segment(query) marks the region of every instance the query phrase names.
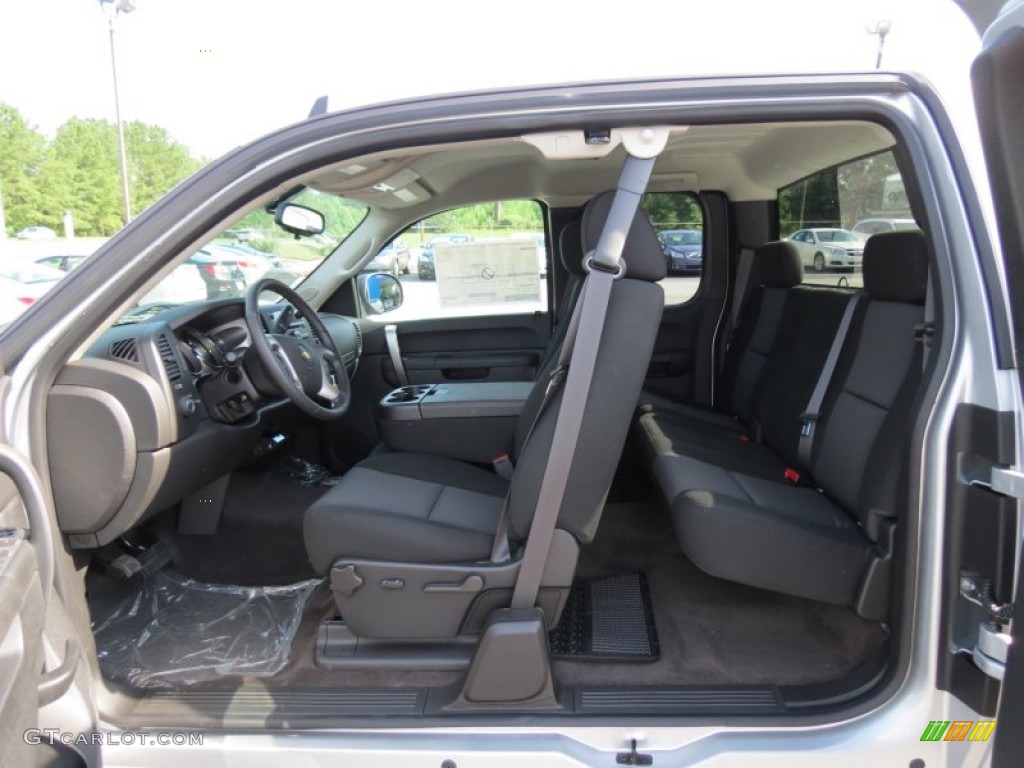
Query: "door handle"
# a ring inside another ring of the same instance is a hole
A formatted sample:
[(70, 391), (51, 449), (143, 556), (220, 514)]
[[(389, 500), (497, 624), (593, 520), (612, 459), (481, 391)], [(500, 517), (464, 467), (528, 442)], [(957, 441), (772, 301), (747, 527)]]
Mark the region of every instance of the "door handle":
[(473, 574), (468, 576), (460, 583), (431, 583), (424, 585), (423, 592), (444, 593), (475, 593), (480, 591), (484, 585), (484, 580), (478, 575)]
[(66, 641), (63, 661), (56, 669), (42, 673), (37, 689), (38, 706), (42, 707), (56, 700), (70, 688), (78, 665), (79, 655), (78, 645), (74, 643), (70, 639)]
[(402, 360), (401, 353), (398, 341), (397, 326), (393, 324), (389, 324), (384, 327), (387, 348), (400, 386), (404, 386), (409, 384), (409, 380)]

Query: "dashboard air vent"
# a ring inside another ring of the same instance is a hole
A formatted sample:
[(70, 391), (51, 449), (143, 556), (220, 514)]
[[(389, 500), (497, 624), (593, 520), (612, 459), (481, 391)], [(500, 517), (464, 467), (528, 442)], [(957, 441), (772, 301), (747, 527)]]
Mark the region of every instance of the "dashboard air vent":
[(171, 383), (181, 380), (181, 368), (178, 360), (170, 343), (165, 335), (159, 335), (157, 342), (158, 351)]
[(138, 364), (139, 360), (136, 344), (136, 339), (131, 337), (117, 340), (113, 342), (110, 347), (110, 356), (113, 358)]
[(323, 346), (324, 341), (320, 338), (320, 334), (316, 330), (311, 323), (306, 322), (305, 325), (309, 332), (311, 339), (317, 343), (318, 345)]

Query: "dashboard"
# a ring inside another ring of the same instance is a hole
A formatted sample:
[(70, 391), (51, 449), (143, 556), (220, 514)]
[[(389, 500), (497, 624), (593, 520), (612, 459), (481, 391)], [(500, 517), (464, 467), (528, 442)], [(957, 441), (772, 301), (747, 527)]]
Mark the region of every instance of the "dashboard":
[[(152, 514), (204, 493), (235, 469), (262, 457), (282, 444), (309, 420), (269, 380), (257, 355), (251, 349), (243, 298), (218, 300), (178, 307), (160, 307), (107, 330), (82, 357), (66, 365), (51, 391), (47, 427), (52, 479), (59, 522), (73, 546), (87, 548), (107, 544)], [(357, 320), (337, 315), (319, 314), (351, 380), (362, 352), (362, 333)], [(261, 321), (266, 332), (318, 342), (310, 324), (289, 305), (282, 303), (261, 306)]]

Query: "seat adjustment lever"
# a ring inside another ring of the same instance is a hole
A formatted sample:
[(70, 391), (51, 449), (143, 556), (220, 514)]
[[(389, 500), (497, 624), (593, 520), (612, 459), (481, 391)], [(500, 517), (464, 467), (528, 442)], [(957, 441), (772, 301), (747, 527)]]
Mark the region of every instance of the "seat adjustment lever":
[(473, 574), (468, 576), (460, 583), (431, 583), (424, 585), (423, 591), (436, 593), (440, 592), (455, 593), (475, 593), (480, 591), (484, 585), (484, 581), (480, 575)]

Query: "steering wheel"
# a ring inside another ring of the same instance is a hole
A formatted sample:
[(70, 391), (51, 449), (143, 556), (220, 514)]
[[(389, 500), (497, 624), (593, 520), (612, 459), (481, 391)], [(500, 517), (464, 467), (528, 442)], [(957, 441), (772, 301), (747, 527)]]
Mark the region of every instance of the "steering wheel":
[[(249, 287), (245, 301), (245, 319), (250, 337), (251, 350), (255, 352), (268, 378), (297, 406), (307, 414), (321, 420), (335, 420), (347, 412), (350, 402), (350, 385), (343, 361), (329, 332), (315, 311), (294, 290), (277, 280), (265, 277)], [(284, 333), (268, 333), (264, 326), (259, 303), (260, 296), (266, 292), (276, 293), (286, 301), (307, 321), (313, 332), (309, 339), (303, 339)]]

